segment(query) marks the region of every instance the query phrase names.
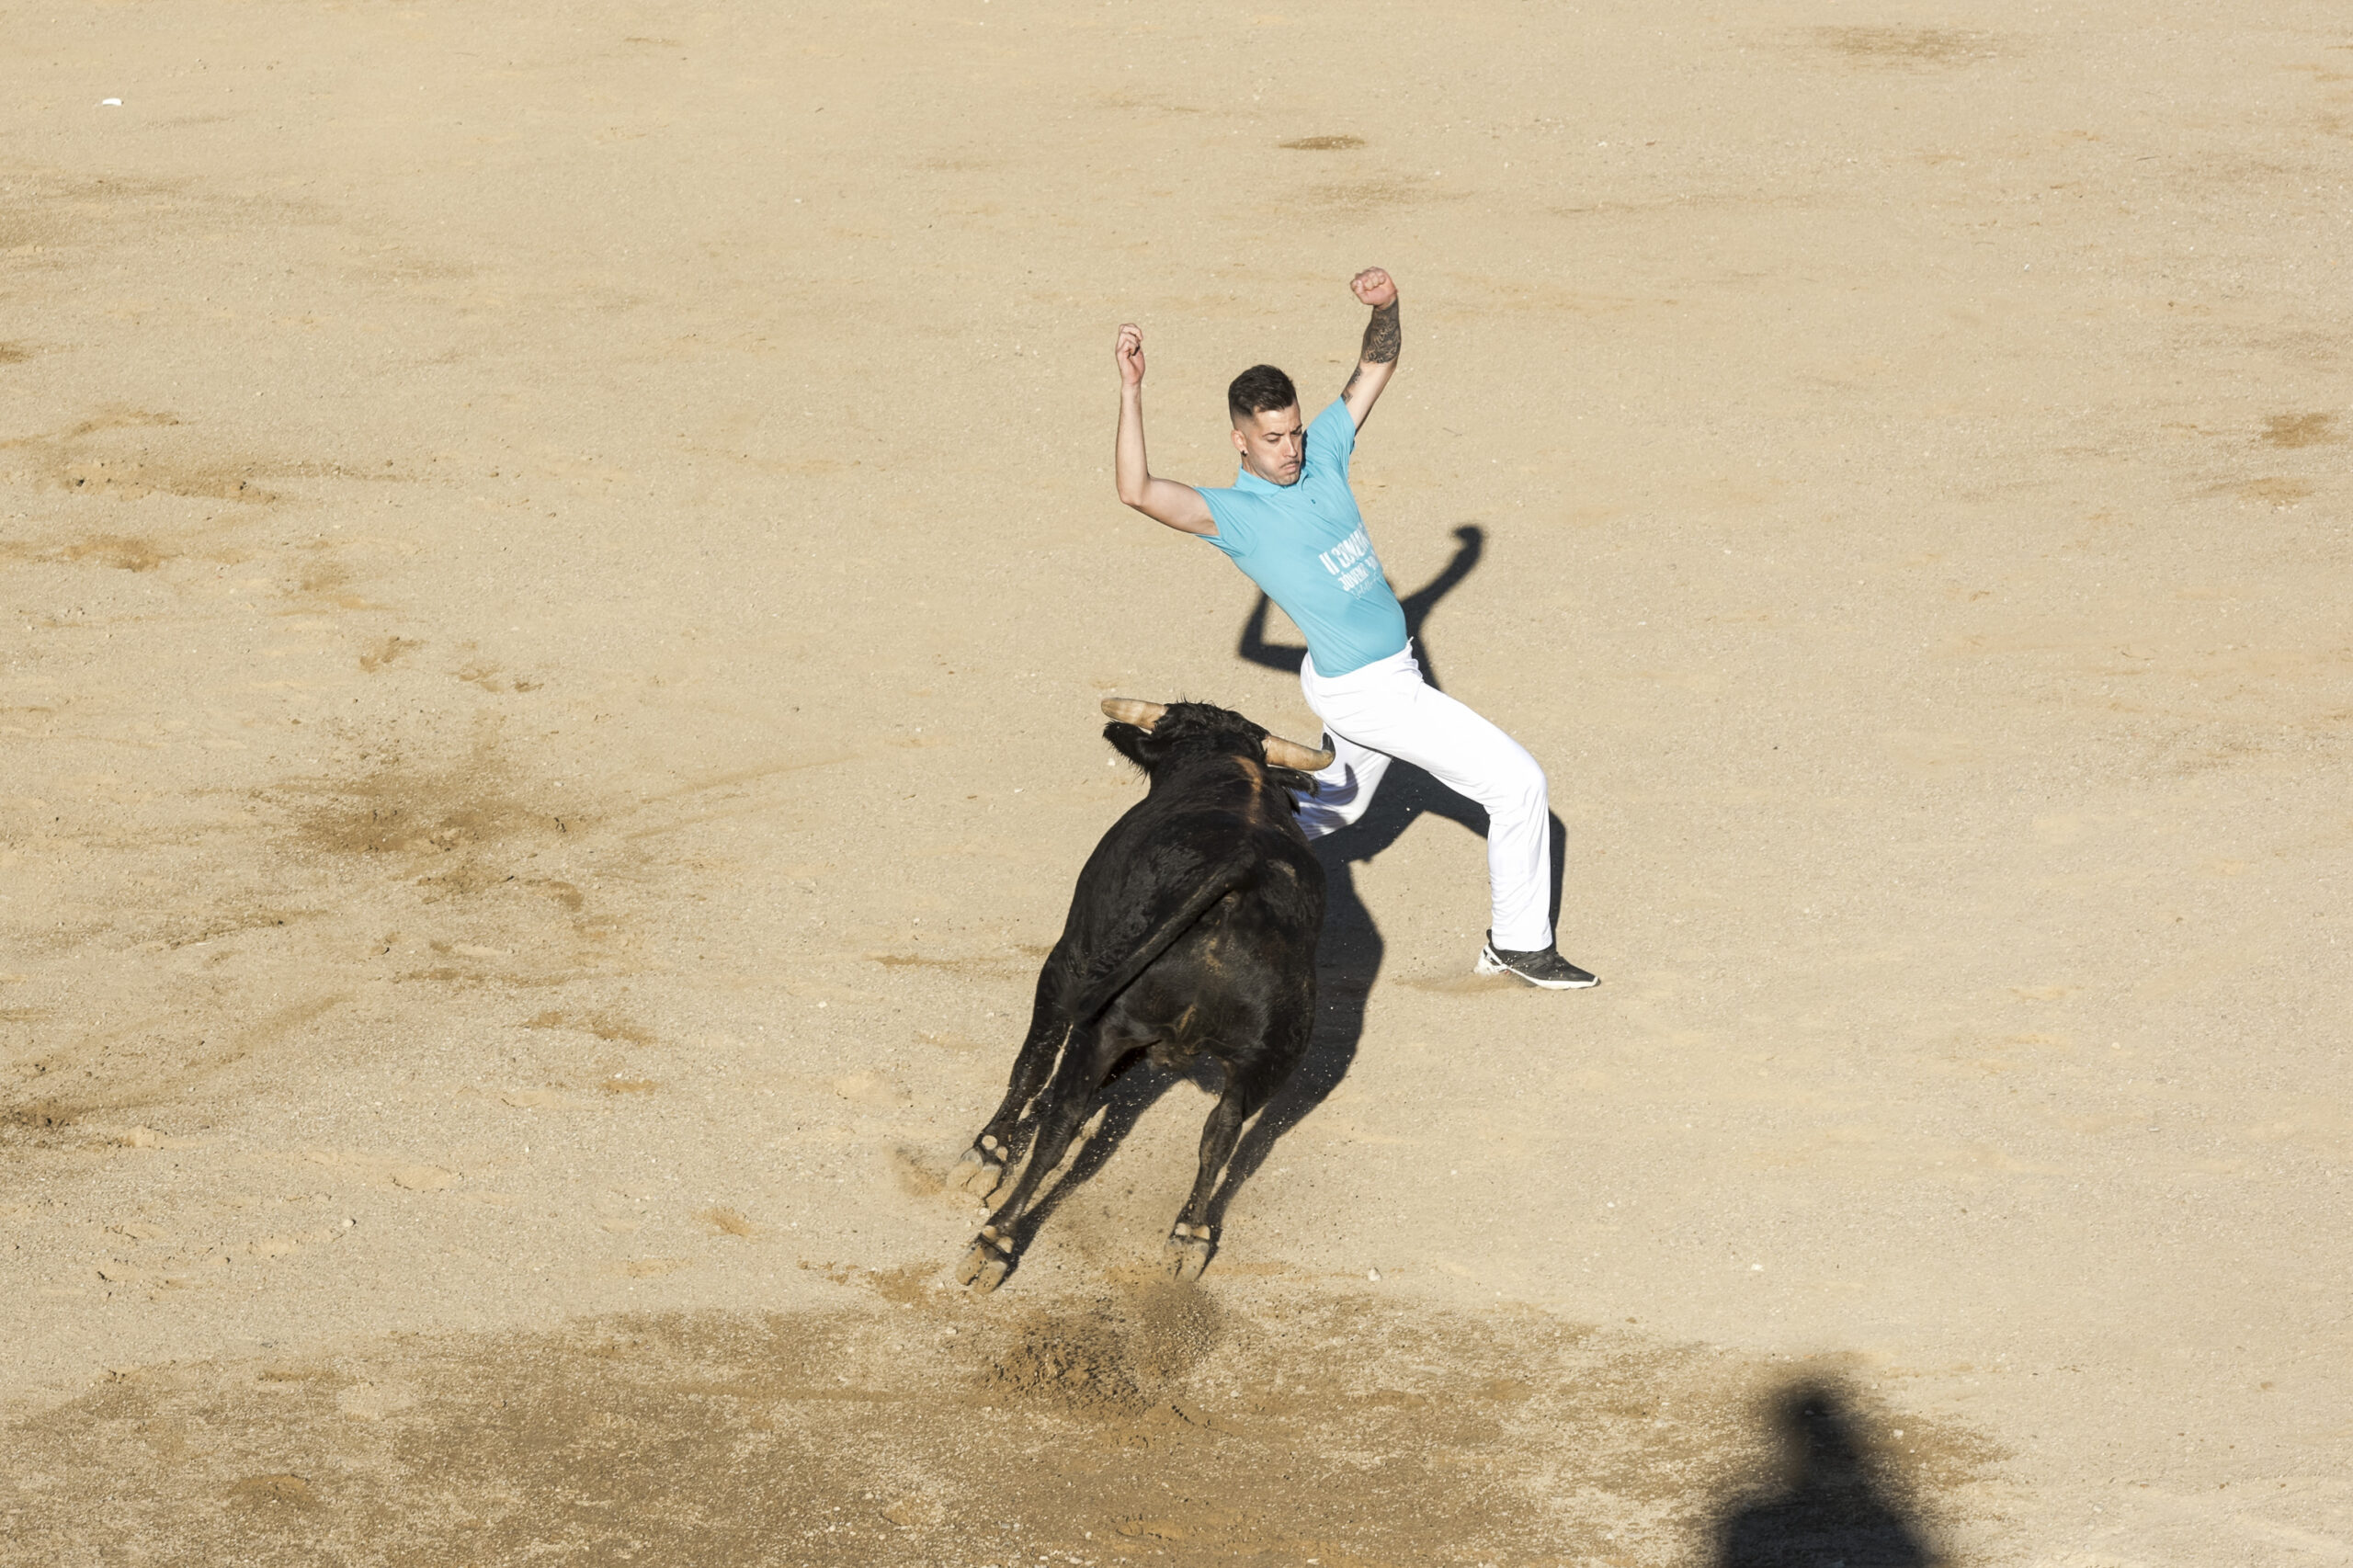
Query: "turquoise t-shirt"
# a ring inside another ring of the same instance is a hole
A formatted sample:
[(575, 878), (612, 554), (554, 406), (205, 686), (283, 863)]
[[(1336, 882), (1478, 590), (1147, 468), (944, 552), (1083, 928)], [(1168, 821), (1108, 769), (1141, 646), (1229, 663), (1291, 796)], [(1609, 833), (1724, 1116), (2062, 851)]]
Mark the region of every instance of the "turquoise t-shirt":
[(1243, 468), (1231, 489), (1201, 489), (1218, 531), (1208, 538), (1279, 605), (1305, 636), (1315, 672), (1325, 677), (1339, 676), (1404, 650), (1408, 641), (1404, 617), (1369, 539), (1348, 483), (1348, 468), (1357, 429), (1345, 402), (1335, 401), (1307, 428), (1301, 474), (1290, 486), (1277, 486)]

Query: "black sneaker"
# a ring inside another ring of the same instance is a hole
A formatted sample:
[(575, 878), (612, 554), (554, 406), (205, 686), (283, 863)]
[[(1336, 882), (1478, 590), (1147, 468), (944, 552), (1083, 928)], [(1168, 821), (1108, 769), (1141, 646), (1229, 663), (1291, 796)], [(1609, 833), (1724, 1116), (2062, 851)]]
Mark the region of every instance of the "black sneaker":
[(1491, 934), (1483, 945), (1474, 971), (1483, 976), (1509, 972), (1531, 984), (1545, 989), (1571, 989), (1590, 987), (1598, 983), (1597, 976), (1562, 958), (1553, 947), (1528, 952), (1499, 949), (1493, 943)]

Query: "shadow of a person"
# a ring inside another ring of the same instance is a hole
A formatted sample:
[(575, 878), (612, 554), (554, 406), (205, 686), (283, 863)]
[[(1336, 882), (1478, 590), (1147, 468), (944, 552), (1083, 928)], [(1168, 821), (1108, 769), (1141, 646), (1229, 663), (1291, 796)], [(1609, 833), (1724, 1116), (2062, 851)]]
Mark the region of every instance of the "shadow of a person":
[(1928, 1568), (1935, 1561), (1921, 1534), (1874, 1479), (1873, 1465), (1842, 1397), (1833, 1387), (1803, 1382), (1785, 1391), (1774, 1400), (1772, 1417), (1782, 1449), (1783, 1477), (1779, 1492), (1747, 1502), (1728, 1514), (1721, 1524), (1712, 1568)]

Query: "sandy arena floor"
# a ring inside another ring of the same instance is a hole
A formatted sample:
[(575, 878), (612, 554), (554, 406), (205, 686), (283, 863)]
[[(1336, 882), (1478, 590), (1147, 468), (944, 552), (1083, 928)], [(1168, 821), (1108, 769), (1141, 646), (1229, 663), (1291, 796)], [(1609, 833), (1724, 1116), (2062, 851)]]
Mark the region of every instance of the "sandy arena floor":
[[(2327, 2), (1371, 6), (972, 0), (775, 6), (0, 3), (0, 1558), (10, 1563), (1318, 1564), (2318, 1564), (2353, 1562), (2347, 906), (2352, 900), (2353, 15)], [(1261, 358), (1336, 393), (1364, 321), (1345, 279), (1379, 263), (1402, 284), (1406, 356), (1358, 450), (1358, 493), (1439, 678), (1545, 762), (1566, 835), (1561, 946), (1605, 983), (1556, 995), (1472, 980), (1485, 889), (1477, 812), (1415, 776), (1331, 850), (1324, 1029), (1287, 1131), (1260, 1139), (1198, 1287), (1154, 1272), (1208, 1102), (1191, 1083), (1142, 1078), (1121, 1105), (1135, 1122), (994, 1297), (949, 1278), (979, 1212), (939, 1180), (997, 1095), (1078, 863), (1141, 786), (1097, 737), (1104, 694), (1212, 699), (1312, 740), (1295, 681), (1239, 652), (1255, 597), (1220, 555), (1123, 511), (1110, 491), (1114, 327), (1143, 324), (1154, 465), (1225, 483), (1223, 381)]]

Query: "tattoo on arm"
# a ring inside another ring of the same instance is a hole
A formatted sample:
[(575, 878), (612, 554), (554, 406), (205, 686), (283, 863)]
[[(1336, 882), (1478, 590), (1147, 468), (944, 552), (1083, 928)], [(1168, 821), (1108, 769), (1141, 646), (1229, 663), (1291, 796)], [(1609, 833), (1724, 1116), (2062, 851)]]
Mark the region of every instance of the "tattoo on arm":
[(1340, 395), (1345, 399), (1353, 392), (1362, 376), (1362, 367), (1361, 363), (1353, 369)]
[(1389, 304), (1375, 310), (1364, 334), (1360, 361), (1370, 364), (1384, 364), (1395, 361), (1400, 354), (1402, 340), (1398, 301), (1392, 300)]

